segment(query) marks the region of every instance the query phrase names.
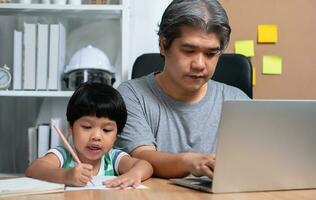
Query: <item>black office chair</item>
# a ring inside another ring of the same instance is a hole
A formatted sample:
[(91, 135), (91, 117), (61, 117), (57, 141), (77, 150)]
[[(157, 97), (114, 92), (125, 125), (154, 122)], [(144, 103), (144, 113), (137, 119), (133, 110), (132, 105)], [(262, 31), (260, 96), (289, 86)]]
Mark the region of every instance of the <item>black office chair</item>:
[[(222, 54), (219, 59), (215, 72), (212, 78), (213, 80), (237, 87), (243, 91), (251, 98), (253, 97), (252, 88), (252, 66), (250, 60), (246, 57), (242, 55), (238, 54)], [(164, 64), (164, 60), (159, 53), (149, 53), (141, 55), (137, 58), (133, 66), (132, 73), (132, 79), (140, 77), (151, 73), (157, 71), (162, 71)]]

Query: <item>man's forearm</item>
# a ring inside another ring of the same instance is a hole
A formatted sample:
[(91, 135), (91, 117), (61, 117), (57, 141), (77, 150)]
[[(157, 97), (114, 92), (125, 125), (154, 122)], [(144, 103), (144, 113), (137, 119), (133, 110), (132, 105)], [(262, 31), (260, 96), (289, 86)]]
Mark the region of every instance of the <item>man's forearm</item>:
[(142, 150), (144, 151), (132, 153), (132, 157), (133, 156), (137, 158), (146, 160), (153, 166), (154, 172), (154, 176), (162, 178), (168, 178), (183, 177), (189, 175), (189, 170), (187, 165), (185, 164), (184, 159), (184, 153), (172, 153), (160, 152), (153, 150)]

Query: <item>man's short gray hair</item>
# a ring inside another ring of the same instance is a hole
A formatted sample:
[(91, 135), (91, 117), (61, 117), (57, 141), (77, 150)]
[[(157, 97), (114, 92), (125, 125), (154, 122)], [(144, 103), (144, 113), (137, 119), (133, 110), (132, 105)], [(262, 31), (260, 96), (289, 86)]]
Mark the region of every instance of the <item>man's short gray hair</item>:
[(226, 12), (219, 2), (216, 0), (173, 0), (167, 8), (163, 14), (159, 27), (158, 35), (164, 37), (166, 41), (163, 45), (164, 49), (169, 49), (174, 39), (181, 36), (181, 27), (185, 26), (189, 26), (200, 28), (210, 33), (215, 33), (220, 41), (220, 49), (223, 50), (228, 46), (231, 30)]

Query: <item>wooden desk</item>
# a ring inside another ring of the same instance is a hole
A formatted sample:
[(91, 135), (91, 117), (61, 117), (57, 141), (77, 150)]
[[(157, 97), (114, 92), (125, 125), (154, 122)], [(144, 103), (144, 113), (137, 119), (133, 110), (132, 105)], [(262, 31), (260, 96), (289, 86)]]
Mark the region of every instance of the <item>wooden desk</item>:
[(184, 200), (188, 199), (193, 200), (241, 200), (302, 200), (312, 200), (316, 199), (316, 190), (301, 190), (283, 191), (263, 192), (241, 193), (219, 194), (211, 194), (193, 190), (174, 185), (167, 180), (154, 178), (152, 178), (143, 183), (143, 184), (149, 187), (149, 189), (133, 190), (97, 190), (75, 191), (69, 191), (62, 193), (39, 195), (35, 195), (20, 197), (16, 197), (4, 198), (8, 200), (71, 200), (127, 200), (125, 199), (134, 200)]

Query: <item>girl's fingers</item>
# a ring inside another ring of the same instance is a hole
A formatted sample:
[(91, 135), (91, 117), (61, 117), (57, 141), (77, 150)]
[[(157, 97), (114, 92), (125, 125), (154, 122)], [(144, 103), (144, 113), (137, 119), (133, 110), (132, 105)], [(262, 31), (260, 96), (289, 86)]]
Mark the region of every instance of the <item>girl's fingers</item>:
[(135, 181), (133, 185), (131, 186), (134, 188), (138, 188), (136, 187), (140, 186), (141, 182), (139, 181)]
[(120, 186), (121, 189), (124, 189), (130, 186), (133, 186), (135, 182), (134, 180), (127, 180), (123, 182), (122, 183)]
[(128, 179), (124, 178), (125, 179), (116, 179), (109, 181), (103, 182), (103, 186), (104, 185), (107, 187), (121, 187), (119, 188), (124, 189), (130, 186), (134, 188), (138, 187), (140, 185), (140, 181), (136, 181), (132, 179)]
[(120, 185), (122, 181), (121, 179), (117, 178), (112, 180), (104, 182), (103, 183), (104, 185), (108, 187), (116, 187)]

